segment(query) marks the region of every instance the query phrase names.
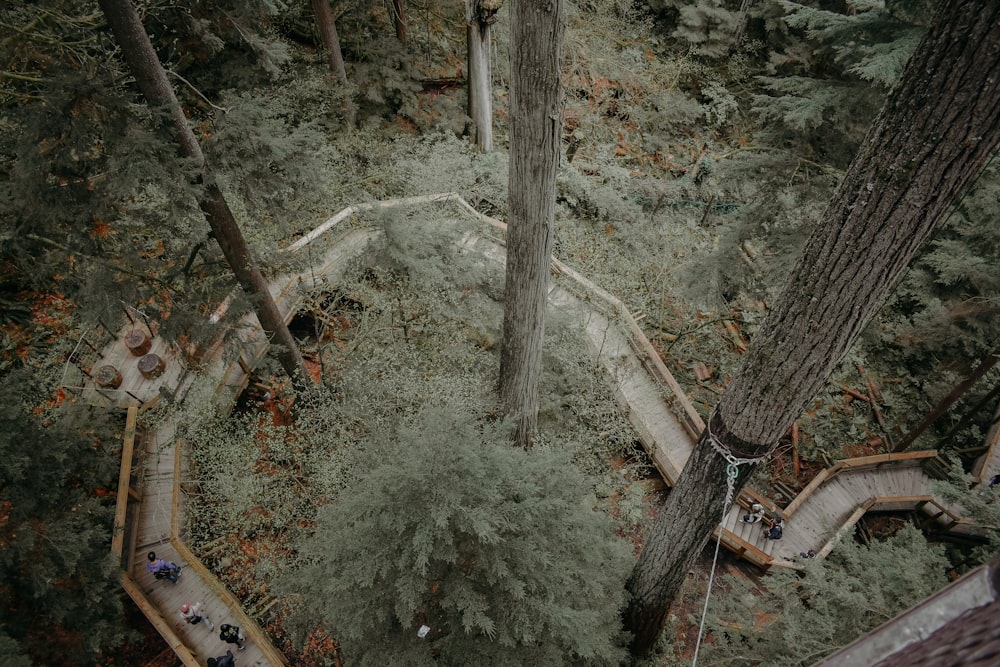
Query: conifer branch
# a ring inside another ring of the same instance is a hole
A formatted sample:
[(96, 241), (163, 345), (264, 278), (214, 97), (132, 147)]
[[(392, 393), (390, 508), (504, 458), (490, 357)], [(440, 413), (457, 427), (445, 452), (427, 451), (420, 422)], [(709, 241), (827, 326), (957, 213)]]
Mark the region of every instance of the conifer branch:
[(154, 282), (174, 293), (179, 291), (168, 282), (168, 281), (133, 270), (96, 256), (86, 254), (51, 239), (34, 234), (26, 234), (25, 237), (64, 251), (72, 255), (80, 256), (124, 274), (144, 280)]
[(172, 70), (167, 69), (166, 72), (175, 77), (185, 84), (199, 97), (207, 104), (211, 107), (224, 113), (228, 114), (230, 109), (219, 106), (213, 103), (190, 82), (184, 77)]
[(0, 71), (0, 77), (13, 79), (37, 83), (42, 81), (42, 77), (34, 77), (13, 72), (7, 71)]

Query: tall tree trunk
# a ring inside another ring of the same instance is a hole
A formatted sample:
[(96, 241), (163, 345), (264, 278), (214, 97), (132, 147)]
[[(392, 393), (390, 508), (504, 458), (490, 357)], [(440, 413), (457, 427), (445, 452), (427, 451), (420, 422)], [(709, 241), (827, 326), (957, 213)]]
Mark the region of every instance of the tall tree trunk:
[(140, 89), (150, 105), (168, 109), (182, 156), (194, 159), (199, 168), (199, 176), (204, 188), (199, 204), (226, 259), (242, 288), (252, 298), (262, 329), (275, 346), (271, 349), (297, 388), (307, 386), (309, 377), (297, 345), (269, 292), (268, 285), (223, 195), (206, 168), (204, 156), (137, 14), (129, 0), (99, 0), (100, 5)]
[(502, 0), (466, 0), (468, 87), (468, 113), (472, 121), (472, 139), (481, 152), (491, 152), (493, 147), (492, 117), (491, 44), (492, 25), (496, 20), (496, 14), (502, 5)]
[(334, 18), (330, 7), (329, 0), (312, 0), (312, 5), (323, 45), (326, 50), (329, 67), (345, 86), (348, 82), (347, 75)]
[(561, 88), (560, 69), (564, 19), (563, 0), (552, 0), (542, 3), (531, 0), (515, 0), (511, 4), (511, 58), (509, 200), (504, 319), (501, 351), (500, 398), (505, 415), (513, 419), (515, 444), (529, 448), (537, 420), (539, 387), (555, 201), (555, 182), (558, 165), (561, 131)]
[[(946, 0), (849, 168), (835, 196), (807, 244), (782, 296), (778, 299), (710, 419), (708, 427), (721, 444), (740, 459), (767, 456), (830, 375), (931, 231), (980, 170), (1000, 140), (1000, 4), (965, 0)], [(633, 654), (642, 656), (653, 646), (682, 581), (720, 519), (726, 491), (725, 460), (715, 452), (706, 429), (664, 507), (626, 585), (632, 597), (624, 616), (624, 627), (633, 634)], [(736, 486), (741, 489), (753, 466), (743, 465)]]
[(408, 39), (407, 34), (407, 25), (406, 0), (393, 0), (393, 18), (396, 37), (401, 44), (405, 47)]

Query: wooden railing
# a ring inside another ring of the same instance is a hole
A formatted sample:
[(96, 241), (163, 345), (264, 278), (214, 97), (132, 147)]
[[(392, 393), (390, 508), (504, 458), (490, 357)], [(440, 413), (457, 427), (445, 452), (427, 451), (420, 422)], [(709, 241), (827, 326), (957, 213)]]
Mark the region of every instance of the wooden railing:
[(123, 441), (119, 478), (117, 490), (116, 503), (111, 549), (119, 561), (119, 566), (123, 565), (124, 542), (127, 534), (129, 501), (133, 496), (131, 480), (138, 410), (138, 406), (133, 404), (127, 408), (126, 424)]
[(197, 573), (210, 589), (229, 609), (232, 615), (238, 620), (238, 624), (266, 658), (274, 665), (289, 665), (287, 659), (272, 643), (270, 639), (257, 623), (244, 611), (240, 602), (216, 576), (207, 568), (182, 539), (182, 526), (181, 515), (183, 510), (182, 465), (185, 441), (179, 437), (175, 445), (174, 479), (172, 501), (170, 543), (187, 563), (188, 567)]
[(111, 550), (116, 557), (122, 570), (120, 577), (122, 586), (164, 640), (186, 667), (201, 667), (193, 652), (188, 648), (156, 607), (148, 598), (132, 576), (133, 543), (126, 549), (126, 539), (134, 540), (135, 536), (130, 529), (133, 523), (134, 511), (141, 501), (141, 489), (134, 489), (131, 482), (138, 426), (137, 422), (140, 409), (137, 404), (132, 404), (127, 409), (117, 494)]
[(177, 634), (171, 625), (162, 615), (159, 610), (147, 597), (129, 573), (123, 571), (121, 578), (123, 587), (149, 621), (153, 625), (169, 646), (186, 667), (202, 667), (200, 662)]
[(770, 568), (776, 562), (774, 558), (756, 546), (742, 539), (727, 529), (722, 528), (721, 525), (717, 525), (713, 534), (713, 538), (717, 540), (721, 540), (721, 544), (738, 557), (742, 558), (761, 568), (766, 569)]
[(923, 451), (919, 452), (908, 452), (897, 454), (884, 454), (840, 460), (831, 467), (820, 471), (781, 513), (787, 518), (793, 516), (797, 509), (822, 485), (843, 472), (888, 466), (904, 466), (909, 465), (925, 467), (933, 460), (943, 464), (936, 451)]

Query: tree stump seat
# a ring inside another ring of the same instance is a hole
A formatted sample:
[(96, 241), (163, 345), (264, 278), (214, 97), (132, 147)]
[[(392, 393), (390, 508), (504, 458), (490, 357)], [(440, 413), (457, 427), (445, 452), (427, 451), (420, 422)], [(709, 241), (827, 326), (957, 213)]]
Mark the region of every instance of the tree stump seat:
[(141, 357), (138, 363), (138, 370), (145, 379), (152, 379), (161, 375), (165, 368), (165, 361), (158, 355), (154, 353), (150, 353)]
[(117, 389), (121, 385), (122, 379), (122, 374), (117, 368), (111, 365), (102, 365), (97, 370), (93, 377), (95, 382), (98, 387), (103, 388)]
[(134, 356), (141, 357), (149, 352), (152, 343), (150, 338), (144, 330), (140, 329), (132, 329), (125, 337), (124, 341), (131, 354)]

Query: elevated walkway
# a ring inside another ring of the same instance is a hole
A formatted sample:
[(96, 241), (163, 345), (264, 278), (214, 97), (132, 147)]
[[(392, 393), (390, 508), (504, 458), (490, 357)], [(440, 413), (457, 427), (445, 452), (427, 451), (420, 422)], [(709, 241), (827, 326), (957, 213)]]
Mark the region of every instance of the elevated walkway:
[[(180, 370), (159, 380), (155, 392), (143, 385), (109, 397), (106, 392), (93, 392), (102, 400), (128, 408), (112, 550), (121, 558), (123, 586), (186, 666), (204, 665), (208, 657), (224, 655), (227, 647), (218, 639), (218, 626), (224, 622), (241, 626), (248, 637), (247, 648), (237, 659), (240, 667), (289, 664), (254, 620), (185, 545), (183, 537), (187, 459), (185, 443), (176, 438), (174, 425), (168, 421), (146, 432), (137, 426), (140, 416), (165, 393), (177, 399), (183, 396), (187, 374)], [(800, 552), (812, 549), (823, 555), (868, 511), (879, 509), (920, 510), (940, 529), (967, 533), (971, 528), (952, 511), (930, 497), (929, 480), (942, 475), (942, 465), (933, 451), (845, 460), (823, 472), (786, 508), (784, 538), (777, 542), (762, 539), (761, 524), (744, 524), (738, 519), (755, 500), (773, 511), (774, 503), (746, 488), (715, 534), (727, 548), (760, 567), (785, 566)], [(600, 364), (606, 369), (620, 404), (665, 482), (675, 484), (705, 424), (642, 331), (635, 316), (616, 298), (554, 258), (550, 304), (578, 320)], [(465, 215), (505, 233), (506, 225), (475, 210), (455, 193), (447, 193), (358, 205), (345, 209), (285, 249), (309, 257), (309, 267), (275, 278), (270, 289), (287, 322), (293, 317), (305, 292), (326, 285), (335, 286), (352, 260), (364, 252), (379, 231), (358, 228), (339, 233), (338, 225), (360, 211), (430, 203), (453, 204)], [(232, 364), (222, 363), (222, 337), (201, 354), (217, 382), (216, 401), (229, 407), (247, 385), (250, 375), (268, 348), (255, 314), (242, 319), (240, 353)], [(504, 262), (503, 240), (481, 230), (468, 231), (459, 242), (459, 250), (480, 253), (489, 261)], [(145, 569), (145, 553), (151, 550), (186, 567), (178, 585), (156, 580)], [(211, 633), (204, 624), (192, 626), (183, 623), (177, 611), (184, 602), (200, 602), (217, 629)], [(211, 318), (218, 322), (232, 301), (230, 297)], [(164, 348), (161, 354), (175, 358), (175, 351)], [(335, 243), (326, 235), (338, 229)]]
[[(255, 621), (246, 615), (235, 598), (195, 557), (181, 540), (183, 500), (180, 490), (180, 472), (184, 465), (184, 443), (174, 437), (174, 424), (169, 422), (150, 432), (135, 427), (139, 406), (130, 406), (128, 410), (125, 446), (123, 450), (122, 480), (128, 480), (124, 489), (120, 486), (115, 535), (112, 548), (122, 564), (122, 586), (186, 667), (204, 666), (208, 658), (224, 655), (229, 647), (218, 638), (219, 627), (223, 622), (241, 627), (248, 639), (245, 650), (239, 653), (239, 666), (244, 667), (284, 666), (288, 664)], [(158, 557), (180, 564), (184, 570), (177, 584), (155, 579), (145, 568), (147, 551), (155, 551)], [(190, 626), (178, 614), (182, 604), (202, 602), (204, 612), (216, 626), (211, 632), (205, 623)], [(134, 453), (135, 467), (126, 455)]]

